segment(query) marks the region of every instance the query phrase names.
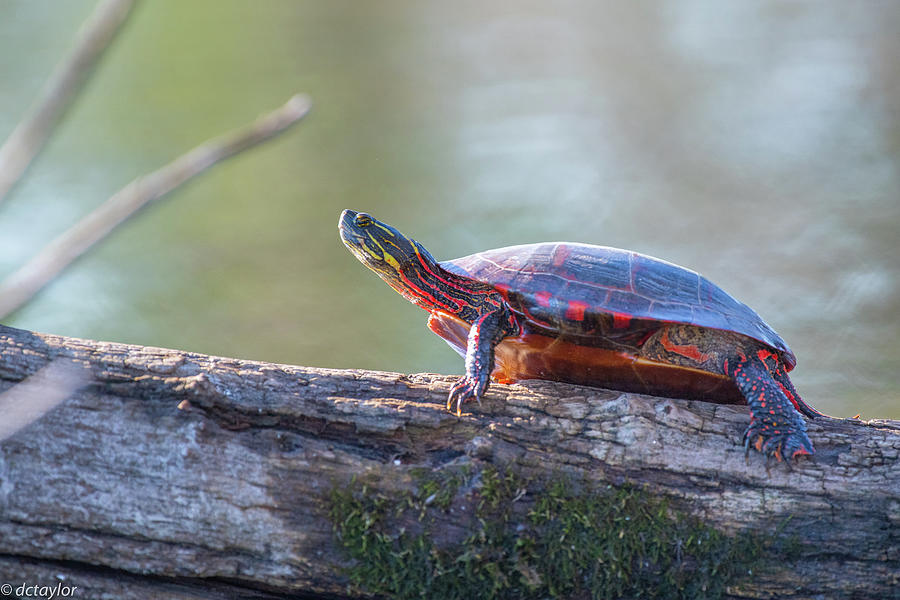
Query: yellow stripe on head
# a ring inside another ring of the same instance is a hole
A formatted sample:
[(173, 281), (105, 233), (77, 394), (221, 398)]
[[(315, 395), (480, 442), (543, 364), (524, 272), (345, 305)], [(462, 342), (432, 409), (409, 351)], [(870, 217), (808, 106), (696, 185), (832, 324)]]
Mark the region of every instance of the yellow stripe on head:
[[(395, 269), (399, 270), (400, 266), (399, 262), (396, 259), (391, 253), (385, 250), (384, 246), (373, 236), (369, 234), (369, 239), (377, 245), (381, 249), (382, 255), (381, 257), (375, 255), (367, 246), (366, 249), (375, 259), (382, 259)], [(384, 229), (376, 222), (375, 224)]]
[(377, 221), (373, 221), (373, 223), (372, 224), (378, 227), (387, 233), (392, 237), (395, 235), (393, 230)]

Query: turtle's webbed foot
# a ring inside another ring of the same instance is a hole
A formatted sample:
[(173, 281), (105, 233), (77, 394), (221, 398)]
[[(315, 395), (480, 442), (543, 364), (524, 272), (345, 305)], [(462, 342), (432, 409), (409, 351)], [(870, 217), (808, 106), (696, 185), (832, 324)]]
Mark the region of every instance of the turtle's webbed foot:
[(798, 416), (789, 423), (769, 423), (764, 419), (753, 419), (744, 434), (744, 447), (748, 452), (751, 445), (767, 456), (773, 456), (780, 460), (784, 459), (787, 463), (799, 456), (813, 454), (815, 450), (805, 431), (805, 424)]
[(448, 410), (457, 414), (457, 416), (461, 416), (461, 408), (464, 403), (474, 399), (480, 403), (480, 399), (487, 387), (489, 381), (488, 377), (478, 378), (472, 377), (467, 375), (460, 378), (452, 387), (448, 398), (447, 407)]

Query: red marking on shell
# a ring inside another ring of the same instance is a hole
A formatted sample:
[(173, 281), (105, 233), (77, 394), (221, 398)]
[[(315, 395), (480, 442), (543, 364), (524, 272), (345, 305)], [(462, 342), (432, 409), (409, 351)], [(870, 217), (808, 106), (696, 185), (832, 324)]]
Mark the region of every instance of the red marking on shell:
[(544, 307), (550, 307), (550, 302), (551, 296), (550, 292), (542, 291), (535, 294), (535, 299), (538, 305)]
[(631, 321), (631, 316), (627, 314), (613, 311), (612, 313), (613, 319), (613, 327), (616, 329), (623, 329), (628, 327)]
[(569, 301), (565, 314), (566, 318), (577, 321), (584, 321), (585, 310), (590, 306), (587, 303), (579, 301)]

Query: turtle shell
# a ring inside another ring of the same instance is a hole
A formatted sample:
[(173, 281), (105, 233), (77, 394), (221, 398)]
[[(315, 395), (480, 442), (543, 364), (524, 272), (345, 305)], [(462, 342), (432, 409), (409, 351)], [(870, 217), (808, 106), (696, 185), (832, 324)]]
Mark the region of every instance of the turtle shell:
[(779, 354), (788, 370), (796, 365), (796, 357), (781, 337), (754, 311), (696, 272), (644, 254), (608, 247), (571, 243), (538, 243), (490, 250), (440, 263), (446, 270), (493, 286), (502, 294), (526, 331), (552, 338), (563, 338), (574, 346), (599, 346), (635, 355), (641, 343), (664, 323), (679, 323), (732, 332), (757, 340)]

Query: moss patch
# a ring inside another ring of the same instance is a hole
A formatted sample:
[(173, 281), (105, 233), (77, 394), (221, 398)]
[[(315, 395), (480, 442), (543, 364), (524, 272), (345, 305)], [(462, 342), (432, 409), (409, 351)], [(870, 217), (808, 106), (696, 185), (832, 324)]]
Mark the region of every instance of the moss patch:
[[(728, 536), (690, 516), (671, 509), (666, 502), (634, 487), (598, 487), (571, 481), (527, 482), (509, 472), (502, 473), (489, 468), (479, 472), (459, 470), (421, 476), (417, 492), (390, 498), (359, 482), (333, 490), (330, 513), (338, 543), (352, 560), (346, 571), (352, 583), (365, 592), (399, 598), (613, 598), (617, 597), (660, 598), (719, 598), (728, 584), (757, 565), (766, 553), (774, 553), (772, 540), (750, 535)], [(435, 544), (440, 528), (452, 523), (453, 504), (475, 502), (475, 520), (466, 521), (467, 537), (460, 543)]]

